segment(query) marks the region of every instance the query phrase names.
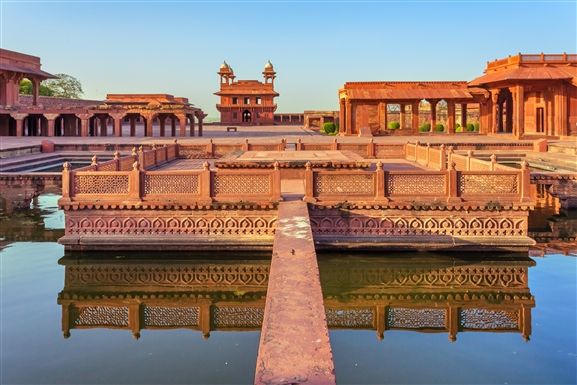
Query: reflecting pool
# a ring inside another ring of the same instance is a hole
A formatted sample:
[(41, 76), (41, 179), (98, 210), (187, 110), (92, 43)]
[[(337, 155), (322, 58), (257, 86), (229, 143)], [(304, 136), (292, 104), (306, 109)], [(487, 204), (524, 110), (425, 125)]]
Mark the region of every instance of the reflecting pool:
[[(97, 253), (68, 254), (55, 242), (63, 233), (63, 215), (56, 207), (57, 195), (42, 195), (29, 212), (0, 219), (1, 305), (1, 384), (248, 384), (253, 382), (268, 279), (270, 254)], [(577, 384), (576, 291), (577, 257), (551, 255), (532, 259), (522, 255), (483, 255), (484, 259), (472, 259), (470, 255), (421, 253), (353, 254), (319, 253), (319, 266), (338, 384)], [(545, 228), (546, 222), (534, 228)]]

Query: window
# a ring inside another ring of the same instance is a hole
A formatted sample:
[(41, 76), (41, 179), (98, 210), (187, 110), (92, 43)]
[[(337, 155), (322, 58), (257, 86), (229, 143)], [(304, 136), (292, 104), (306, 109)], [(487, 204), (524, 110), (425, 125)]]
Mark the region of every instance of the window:
[(261, 97), (256, 97), (256, 104), (260, 105), (261, 103), (262, 105), (262, 101)]
[(237, 97), (233, 97), (232, 100), (232, 104), (238, 104), (238, 99)]
[(245, 97), (244, 100), (244, 104), (248, 104), (246, 105), (250, 104), (250, 99), (249, 97)]

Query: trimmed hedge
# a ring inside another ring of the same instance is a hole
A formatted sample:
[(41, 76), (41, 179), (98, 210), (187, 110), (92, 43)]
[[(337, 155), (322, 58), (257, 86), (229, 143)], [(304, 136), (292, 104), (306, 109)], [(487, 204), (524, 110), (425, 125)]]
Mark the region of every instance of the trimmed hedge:
[(388, 129), (392, 130), (396, 130), (400, 128), (400, 123), (398, 122), (389, 122), (388, 125)]
[(425, 123), (419, 127), (419, 132), (429, 132), (431, 128), (431, 124), (429, 123)]
[(338, 132), (338, 126), (333, 122), (326, 122), (323, 124), (322, 131), (325, 133), (329, 135), (336, 135)]
[(444, 130), (444, 125), (440, 123), (437, 123), (435, 126), (435, 131), (438, 132), (443, 132)]

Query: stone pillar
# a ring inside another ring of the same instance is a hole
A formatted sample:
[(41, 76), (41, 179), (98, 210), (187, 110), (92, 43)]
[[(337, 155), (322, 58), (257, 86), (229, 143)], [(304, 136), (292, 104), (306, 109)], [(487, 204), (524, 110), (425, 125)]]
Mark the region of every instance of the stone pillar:
[(447, 103), (448, 114), (448, 118), (447, 125), (448, 125), (447, 130), (449, 134), (454, 134), (455, 132), (455, 105), (452, 101)]
[[(551, 132), (551, 135), (566, 136), (568, 135), (568, 105), (567, 88), (565, 84), (562, 84), (556, 91), (554, 95), (554, 117), (555, 121), (554, 124), (554, 131)], [(517, 87), (522, 89), (522, 85)]]
[(33, 104), (34, 106), (38, 105), (38, 101), (40, 85), (40, 81), (38, 79), (32, 78), (34, 79), (31, 79), (32, 84)]
[(490, 129), (493, 134), (497, 133), (499, 128), (498, 125), (499, 118), (498, 116), (499, 112), (498, 107), (498, 90), (492, 90), (491, 93), (491, 114), (490, 118), (491, 122), (491, 129)]
[(47, 136), (52, 137), (56, 136), (55, 135), (55, 121), (59, 114), (44, 114), (44, 115), (47, 120)]
[(345, 134), (347, 135), (351, 135), (353, 134), (352, 121), (353, 112), (351, 100), (347, 98), (345, 101), (346, 121), (346, 129)]
[(434, 132), (435, 131), (436, 121), (436, 108), (438, 101), (430, 101), (431, 118), (430, 122), (431, 126), (430, 132)]
[(153, 125), (155, 116), (153, 115), (149, 115), (145, 117), (146, 121), (145, 126), (145, 137), (152, 137), (153, 135)]
[(186, 115), (180, 115), (179, 117), (178, 115), (179, 125), (179, 136), (182, 137), (186, 136), (186, 128), (187, 120)]
[(203, 136), (203, 118), (202, 114), (196, 118), (198, 118), (198, 135), (199, 137)]
[(377, 108), (377, 116), (378, 120), (379, 130), (383, 130), (386, 129), (386, 125), (384, 122), (385, 120), (383, 110), (384, 109), (383, 107), (384, 103), (383, 102), (379, 102)]
[(382, 103), (382, 117), (383, 121), (384, 129), (387, 129), (388, 125), (388, 104), (386, 103)]
[[(77, 114), (77, 117), (80, 118), (81, 122), (81, 133), (80, 133), (82, 137), (88, 137), (89, 135), (89, 131), (90, 119), (91, 115), (89, 114)], [(62, 129), (64, 135), (64, 121), (62, 124)]]
[(14, 114), (10, 114), (12, 118), (14, 118), (16, 122), (16, 136), (23, 136), (24, 128), (24, 120), (28, 115), (29, 114), (17, 113), (12, 113)]
[(176, 137), (176, 117), (173, 115), (171, 115), (171, 135), (172, 137)]
[(124, 114), (120, 113), (116, 114), (111, 115), (113, 119), (114, 125), (114, 134), (117, 138), (122, 136), (122, 121), (124, 117)]
[(404, 127), (404, 122), (405, 104), (401, 104), (403, 103), (399, 104), (400, 108), (399, 119), (400, 129), (402, 130)]
[[(342, 134), (341, 135), (345, 133), (346, 123), (346, 117), (345, 119), (346, 113), (345, 108), (346, 108), (344, 99), (340, 99), (340, 101), (339, 106), (340, 104), (339, 113), (339, 134)], [(305, 126), (308, 126), (308, 122), (305, 122)]]
[(418, 132), (419, 120), (419, 102), (415, 103), (411, 103), (411, 111), (412, 119), (411, 128), (413, 133), (417, 133)]
[(462, 103), (461, 106), (461, 127), (466, 128), (467, 124), (467, 105), (466, 103)]
[(191, 114), (190, 116), (189, 114), (190, 126), (190, 130), (189, 135), (191, 136), (195, 136), (195, 114)]
[(514, 116), (513, 133), (518, 139), (523, 135), (524, 127), (524, 87), (521, 85), (519, 85), (514, 88), (513, 97), (514, 95)]

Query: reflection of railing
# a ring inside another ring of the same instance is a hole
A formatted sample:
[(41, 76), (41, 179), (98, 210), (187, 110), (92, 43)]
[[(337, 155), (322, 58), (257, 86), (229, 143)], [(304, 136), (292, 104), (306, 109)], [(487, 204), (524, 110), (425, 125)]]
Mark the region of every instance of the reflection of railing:
[[(415, 260), (403, 263), (396, 259), (378, 258), (355, 260), (354, 267), (340, 260), (326, 260), (319, 263), (327, 321), (330, 328), (361, 329), (373, 329), (382, 338), (384, 331), (394, 329), (437, 332), (448, 332), (450, 340), (455, 340), (458, 332), (469, 331), (500, 332), (519, 332), (527, 339), (531, 333), (531, 309), (536, 305), (528, 285), (528, 268), (535, 263), (529, 259), (510, 261), (501, 259), (489, 262), (459, 262), (453, 258), (449, 260)], [(237, 261), (217, 261), (175, 262), (142, 260), (114, 262), (65, 260), (65, 286), (57, 299), (62, 308), (62, 327), (65, 336), (69, 336), (72, 329), (94, 328), (129, 329), (138, 338), (142, 329), (170, 329), (181, 328), (201, 331), (206, 338), (212, 330), (258, 330), (263, 322), (265, 294), (269, 276), (269, 263), (263, 260)]]
[(529, 171), (525, 165), (521, 170), (513, 169), (502, 171), (459, 171), (454, 167), (440, 171), (416, 170), (384, 171), (383, 166), (379, 161), (376, 170), (335, 170), (313, 169), (310, 163), (306, 165), (305, 176), (305, 199), (312, 202), (318, 201), (335, 202), (370, 202), (411, 201), (417, 198), (424, 198), (431, 201), (442, 201), (455, 203), (475, 200), (479, 201), (498, 200), (501, 205), (508, 203), (531, 203), (529, 184)]
[[(62, 174), (63, 180), (61, 206), (76, 204), (93, 204), (104, 203), (121, 207), (144, 203), (151, 204), (170, 204), (175, 205), (208, 204), (213, 201), (232, 202), (277, 202), (280, 198), (280, 172), (278, 168), (253, 170), (232, 169), (211, 171), (207, 162), (201, 170), (187, 170), (147, 171), (140, 168), (138, 162), (134, 162), (131, 171), (121, 171), (71, 170), (66, 163)], [(149, 152), (143, 154), (142, 158), (148, 168), (165, 161), (166, 157), (153, 154), (154, 161)]]

